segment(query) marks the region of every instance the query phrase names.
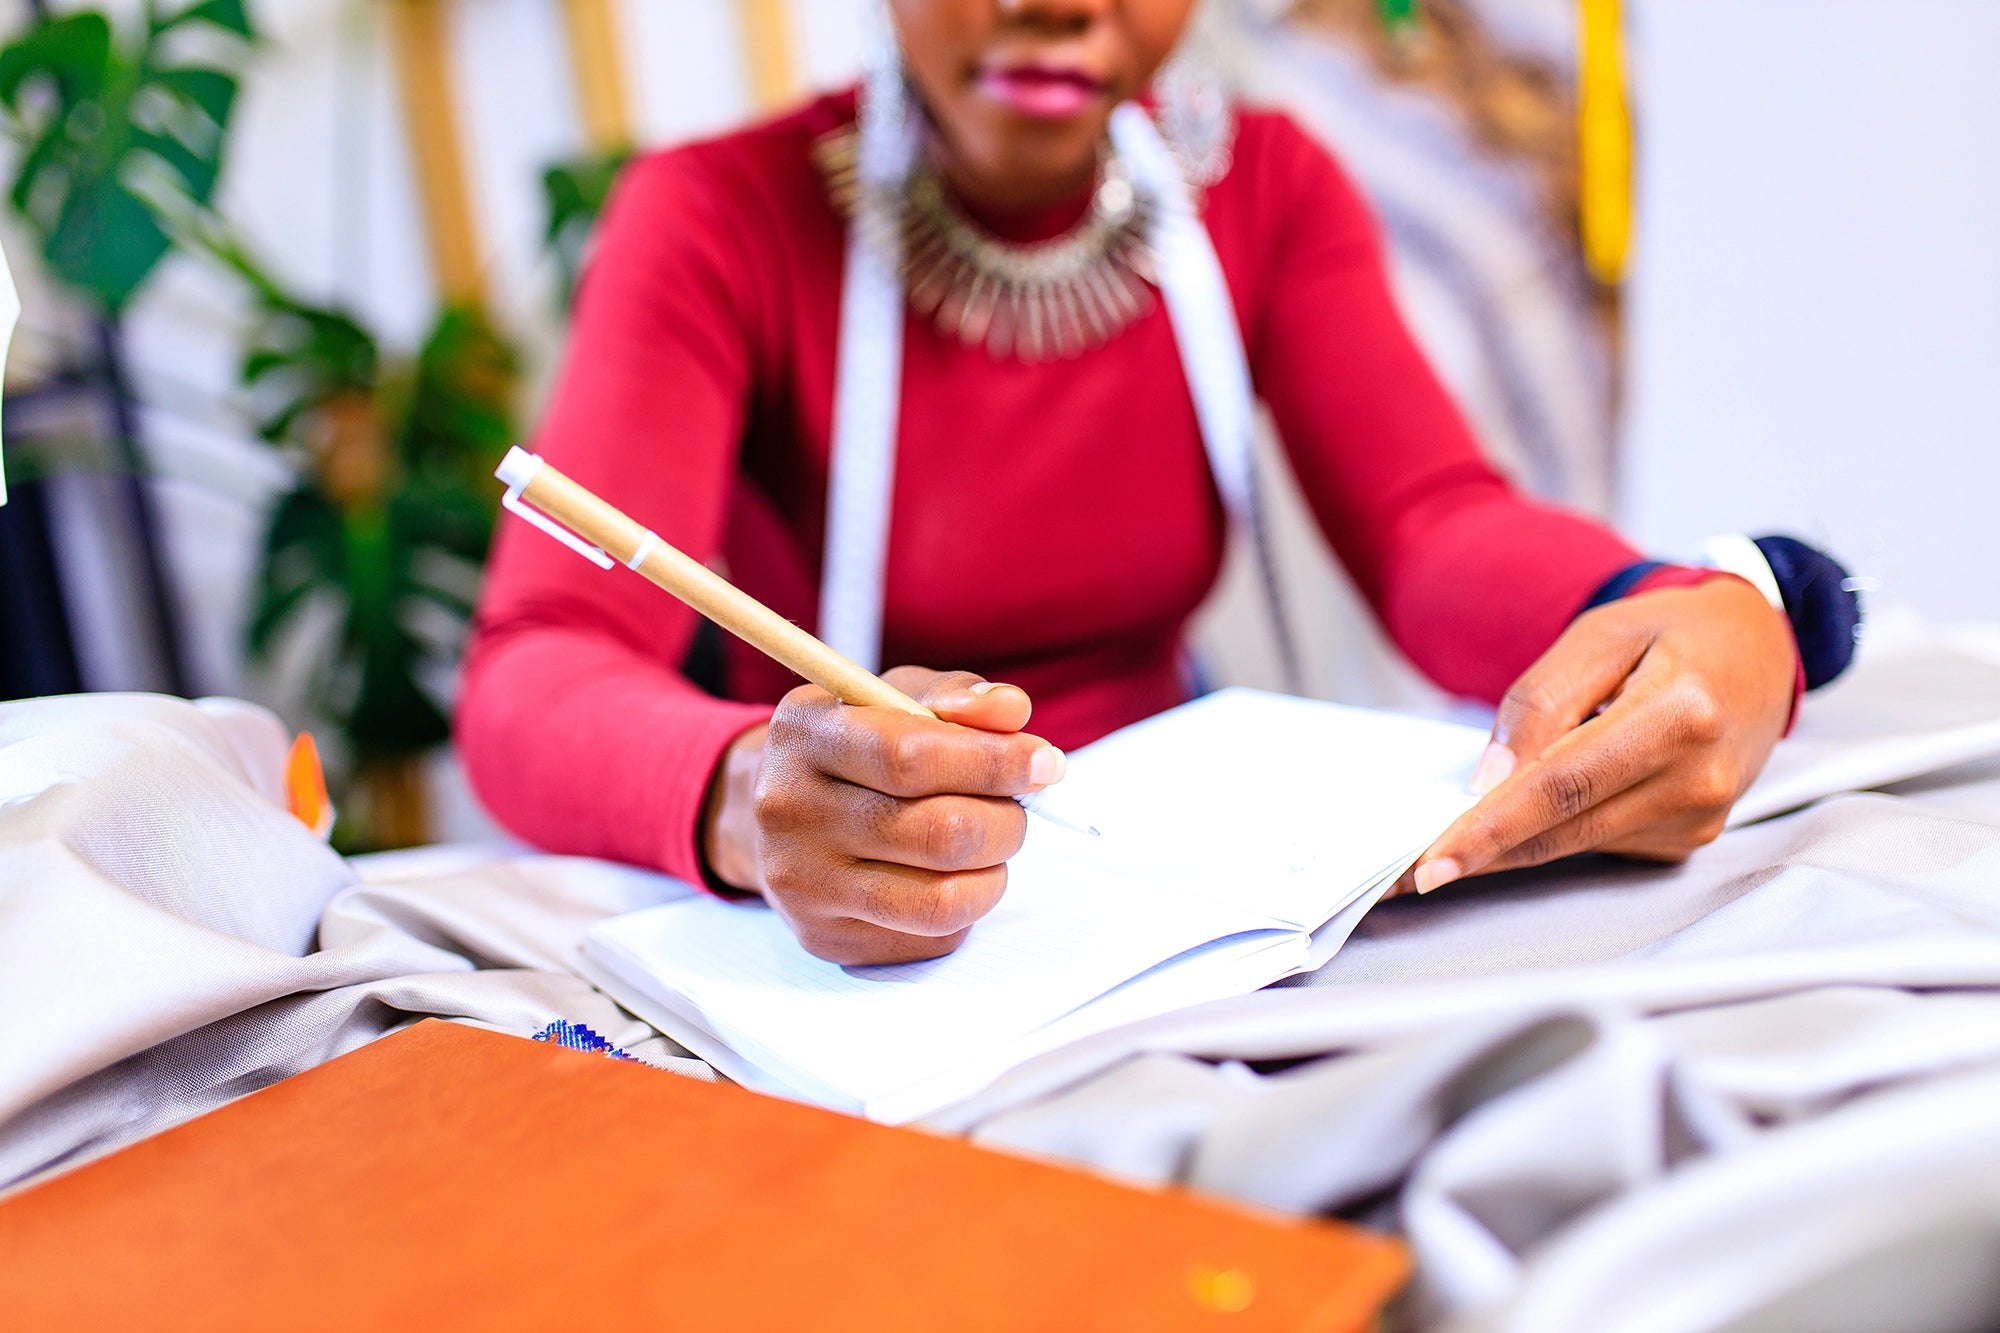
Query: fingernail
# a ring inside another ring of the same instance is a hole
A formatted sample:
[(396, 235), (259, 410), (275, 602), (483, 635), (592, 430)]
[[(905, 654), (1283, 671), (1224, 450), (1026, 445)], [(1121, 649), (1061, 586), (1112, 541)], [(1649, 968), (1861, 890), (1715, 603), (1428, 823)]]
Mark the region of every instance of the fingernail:
[(1458, 879), (1462, 873), (1461, 867), (1452, 858), (1436, 858), (1417, 867), (1413, 878), (1418, 895), (1426, 894)]
[(996, 687), (997, 682), (981, 680), (968, 688), (973, 695), (982, 695), (986, 694)]
[(1060, 780), (1066, 771), (1066, 757), (1062, 751), (1052, 746), (1044, 746), (1036, 751), (1031, 758), (1030, 771), (1031, 784), (1039, 788), (1051, 785)]
[(1491, 742), (1483, 752), (1470, 781), (1470, 791), (1476, 795), (1483, 795), (1499, 785), (1513, 772), (1516, 760), (1511, 750), (1497, 742)]

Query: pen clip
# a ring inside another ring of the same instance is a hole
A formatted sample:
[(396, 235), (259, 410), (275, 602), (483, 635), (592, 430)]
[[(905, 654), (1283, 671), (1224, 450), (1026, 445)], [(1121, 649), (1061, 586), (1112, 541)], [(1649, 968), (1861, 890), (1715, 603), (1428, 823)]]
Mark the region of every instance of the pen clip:
[(614, 561), (603, 549), (587, 542), (523, 500), (522, 493), (542, 464), (541, 457), (516, 447), (511, 449), (496, 471), (496, 476), (509, 486), (502, 499), (502, 507), (523, 519), (604, 569), (611, 569)]

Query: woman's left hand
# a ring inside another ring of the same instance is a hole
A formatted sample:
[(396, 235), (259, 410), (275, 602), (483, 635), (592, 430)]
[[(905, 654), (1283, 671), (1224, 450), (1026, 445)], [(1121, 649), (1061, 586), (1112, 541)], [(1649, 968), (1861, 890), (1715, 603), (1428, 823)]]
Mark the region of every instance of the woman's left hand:
[(1755, 778), (1786, 727), (1794, 693), (1797, 654), (1787, 622), (1748, 582), (1721, 576), (1696, 586), (1641, 593), (1588, 611), (1516, 682), (1499, 708), (1492, 739), (1472, 784), (1483, 797), (1420, 857), (1410, 882), (1421, 893), (1470, 875), (1541, 864), (1570, 854), (1595, 851), (1676, 863), (1720, 834), (1731, 806)]

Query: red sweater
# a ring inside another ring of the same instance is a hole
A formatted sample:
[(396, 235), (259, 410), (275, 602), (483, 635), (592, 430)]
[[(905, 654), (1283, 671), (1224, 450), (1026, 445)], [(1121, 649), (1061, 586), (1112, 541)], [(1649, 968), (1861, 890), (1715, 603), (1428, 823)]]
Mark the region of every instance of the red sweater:
[[(1070, 748), (1185, 699), (1177, 656), (1186, 622), (1217, 579), (1226, 527), (1163, 306), (1076, 360), (1027, 365), (961, 346), (909, 317), (885, 605), (885, 662), (970, 670), (1022, 686), (1035, 701), (1034, 732)], [(816, 622), (845, 228), (808, 153), (814, 138), (853, 117), (849, 96), (824, 99), (775, 122), (637, 160), (615, 192), (577, 308), (566, 362), (535, 447), (553, 463), (698, 558), (721, 557), (740, 586), (802, 625)], [(1596, 588), (1639, 556), (1596, 522), (1521, 497), (1488, 463), (1403, 325), (1386, 284), (1380, 241), (1362, 197), (1322, 149), (1282, 115), (1244, 113), (1230, 171), (1208, 190), (1203, 212), (1233, 294), (1254, 377), (1321, 529), (1402, 651), (1446, 689), (1491, 701), (1556, 638)], [(503, 824), (544, 848), (625, 860), (699, 878), (698, 823), (708, 779), (733, 736), (762, 719), (796, 678), (732, 640), (725, 701), (705, 695), (678, 672), (696, 626), (693, 612), (625, 570), (602, 572), (524, 523), (501, 526), (468, 656), (457, 733), (476, 790)], [(1044, 235), (1067, 220), (1043, 216), (1000, 228), (1021, 238)]]

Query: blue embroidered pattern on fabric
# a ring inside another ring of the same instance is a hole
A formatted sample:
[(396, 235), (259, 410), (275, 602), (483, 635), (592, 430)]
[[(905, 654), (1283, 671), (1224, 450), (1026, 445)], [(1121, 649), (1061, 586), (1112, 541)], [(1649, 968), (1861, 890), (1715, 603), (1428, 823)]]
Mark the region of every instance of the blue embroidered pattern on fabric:
[(566, 1048), (602, 1054), (610, 1058), (637, 1063), (643, 1063), (611, 1043), (587, 1026), (558, 1019), (533, 1035), (532, 1039), (539, 1042), (553, 1043)]

